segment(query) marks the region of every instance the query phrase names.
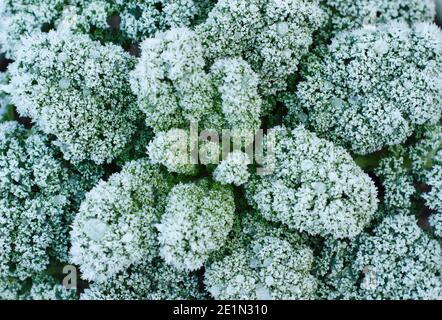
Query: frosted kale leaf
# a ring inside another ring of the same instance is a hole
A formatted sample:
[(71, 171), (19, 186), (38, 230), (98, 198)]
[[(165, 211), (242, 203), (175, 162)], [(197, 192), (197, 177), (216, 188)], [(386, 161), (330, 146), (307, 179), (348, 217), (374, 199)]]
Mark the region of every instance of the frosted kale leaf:
[(256, 177), (246, 185), (246, 191), (250, 203), (268, 220), (281, 222), (287, 225), (292, 229), (306, 232), (311, 235), (330, 236), (336, 238), (352, 238), (358, 235), (370, 222), (377, 208), (377, 190), (373, 182), (354, 162), (350, 155), (343, 149), (319, 137), (302, 127), (291, 130), (280, 127), (275, 129), (276, 135), (276, 142), (274, 148), (274, 157), (269, 157), (273, 163), (271, 174)]
[(51, 143), (51, 139), (35, 129), (30, 132), (16, 122), (3, 122), (0, 126), (0, 277), (13, 276), (23, 280), (45, 270), (53, 260), (67, 263), (69, 243), (69, 229), (75, 213), (84, 195), (100, 177), (101, 170), (87, 164), (83, 164), (76, 167), (70, 166), (64, 162), (58, 149)]
[(283, 228), (272, 226), (262, 220), (255, 214), (248, 213), (243, 217), (241, 225), (234, 235), (224, 256), (220, 257), (206, 267), (204, 282), (207, 290), (215, 299), (262, 299), (266, 300), (275, 299), (314, 299), (318, 281), (310, 274), (314, 259), (313, 252), (305, 243), (302, 237), (292, 232), (288, 232)]
[(374, 230), (371, 234), (363, 234), (355, 241), (350, 244), (335, 242), (325, 246), (322, 256), (318, 261), (318, 265), (323, 265), (319, 269), (324, 277), (321, 292), (329, 299), (406, 299), (441, 299), (442, 295), (441, 266), (442, 258), (440, 245), (436, 240), (432, 239), (417, 225), (417, 221), (413, 216), (404, 214), (393, 214), (386, 217)]
[(159, 230), (160, 255), (166, 262), (179, 270), (196, 270), (202, 267), (211, 254), (222, 248), (233, 225), (235, 214), (235, 205), (232, 191), (229, 187), (210, 182), (206, 180), (200, 180), (199, 182), (186, 184), (178, 184), (169, 193), (165, 212), (156, 228)]
[(99, 282), (103, 282), (134, 265), (150, 261), (158, 255), (157, 231), (155, 225), (159, 222), (165, 206), (165, 198), (171, 187), (170, 179), (165, 177), (160, 168), (144, 160), (138, 160), (125, 165), (121, 172), (113, 175), (106, 181), (101, 181), (87, 194), (73, 223), (71, 235), (71, 261), (79, 266), (84, 279)]
[(243, 57), (259, 75), (261, 79), (260, 88), (265, 95), (273, 94), (286, 89), (286, 79), (296, 73), (300, 60), (308, 51), (313, 42), (313, 33), (321, 27), (325, 20), (325, 16), (319, 6), (318, 1), (292, 0), (220, 0), (209, 14), (207, 20), (196, 28), (196, 32), (203, 38), (203, 45), (206, 49), (205, 54), (210, 60), (214, 60), (225, 57)]
[(138, 104), (141, 110), (145, 113), (147, 125), (153, 128), (156, 133), (176, 128), (188, 128), (190, 122), (198, 122), (199, 129), (214, 129), (219, 131), (231, 128), (238, 130), (253, 130), (259, 128), (263, 101), (257, 91), (259, 78), (245, 61), (237, 58), (221, 59), (211, 65), (205, 60), (203, 47), (199, 36), (191, 30), (182, 28), (172, 30), (158, 35), (154, 38), (146, 39), (141, 45), (142, 54), (137, 66), (131, 74), (131, 81), (132, 89), (138, 98)]
[(295, 119), (300, 110), (304, 110), (309, 116), (307, 124), (321, 135), (327, 137), (359, 154), (369, 154), (385, 147), (402, 143), (412, 134), (417, 126), (437, 123), (441, 117), (442, 77), (442, 31), (435, 25), (428, 23), (418, 23), (411, 27), (400, 23), (391, 23), (382, 26), (359, 29), (354, 31), (341, 33), (334, 38), (328, 48), (315, 59), (311, 59), (304, 75), (304, 80), (298, 86), (296, 93), (297, 102), (291, 109), (291, 114)]
[(134, 98), (130, 92), (128, 74), (135, 61), (119, 47), (109, 44), (105, 46), (91, 40), (85, 35), (75, 35), (68, 32), (50, 32), (46, 34), (36, 34), (29, 38), (14, 63), (10, 66), (11, 76), (10, 88), (12, 100), (20, 114), (31, 118), (45, 133), (55, 135), (65, 158), (75, 162), (89, 159), (99, 164), (109, 162), (119, 154), (130, 140), (135, 130), (135, 121), (139, 115)]
[(81, 299), (88, 300), (181, 300), (204, 299), (206, 295), (202, 292), (199, 278), (194, 274), (178, 271), (157, 258), (150, 263), (146, 263), (130, 267), (128, 270), (120, 272), (113, 276), (108, 281), (101, 283), (94, 283), (81, 294)]
[(330, 12), (330, 20), (331, 28), (333, 33), (339, 32), (345, 30), (349, 30), (368, 25), (383, 24), (391, 21), (413, 23), (426, 21), (431, 22), (434, 20), (436, 12), (435, 1), (433, 0), (339, 0), (321, 0), (321, 4), (325, 11)]

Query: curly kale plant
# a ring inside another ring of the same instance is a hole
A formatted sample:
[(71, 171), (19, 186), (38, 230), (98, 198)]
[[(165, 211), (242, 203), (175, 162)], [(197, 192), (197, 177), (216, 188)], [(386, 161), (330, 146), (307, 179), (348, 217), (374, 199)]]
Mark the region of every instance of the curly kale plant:
[(367, 154), (380, 150), (385, 147), (402, 143), (411, 136), (417, 126), (437, 123), (441, 117), (442, 91), (442, 31), (436, 26), (429, 23), (419, 23), (410, 27), (400, 23), (392, 23), (385, 25), (355, 30), (338, 34), (327, 48), (317, 57), (311, 57), (304, 73), (304, 80), (299, 84), (295, 93), (296, 103), (290, 108), (292, 121), (299, 121), (306, 112), (308, 116), (308, 126), (319, 133), (359, 154)]
[(0, 0), (0, 299), (39, 300), (238, 300), (348, 299), (357, 300), (442, 300), (442, 30), (435, 24), (436, 0)]
[(224, 256), (213, 261), (206, 269), (204, 280), (207, 289), (214, 298), (219, 299), (310, 299), (314, 298), (317, 287), (317, 279), (310, 274), (314, 260), (313, 252), (306, 244), (303, 238), (295, 233), (288, 232), (283, 228), (276, 226), (271, 226), (254, 214), (247, 213), (242, 219), (238, 232), (232, 241)]
[(281, 127), (275, 129), (276, 140), (274, 148), (274, 156), (267, 160), (272, 163), (272, 170), (270, 174), (255, 177), (246, 187), (247, 194), (251, 204), (268, 220), (281, 222), (287, 225), (292, 229), (306, 232), (312, 235), (330, 236), (336, 238), (352, 238), (358, 235), (370, 222), (377, 208), (377, 191), (373, 182), (354, 162), (346, 151), (319, 137), (302, 127), (291, 130)]
[(313, 42), (313, 33), (321, 27), (326, 19), (316, 0), (222, 0), (217, 2), (206, 21), (197, 27), (196, 31), (203, 40), (203, 45), (206, 49), (205, 55), (212, 61), (225, 57), (243, 57), (260, 76), (260, 90), (267, 95), (274, 94), (287, 88), (287, 78), (294, 75), (298, 69), (298, 65), (301, 59), (308, 51)]
[(229, 127), (238, 130), (259, 129), (261, 112), (263, 102), (257, 92), (259, 78), (246, 62), (240, 58), (220, 59), (211, 66), (205, 59), (201, 38), (194, 32), (188, 29), (175, 29), (146, 40), (141, 45), (142, 54), (137, 66), (131, 75), (132, 90), (137, 95), (139, 108), (146, 114), (146, 124), (151, 127), (157, 132), (166, 131), (175, 128), (187, 128), (190, 122), (198, 122), (199, 128), (221, 130)]
[(441, 248), (438, 242), (432, 239), (420, 229), (415, 218), (405, 214), (393, 214), (386, 217), (375, 229), (372, 234), (363, 234), (355, 242), (349, 243), (333, 240), (324, 246), (323, 253), (317, 263), (317, 274), (322, 280), (320, 292), (325, 298), (334, 299), (437, 299), (442, 299), (441, 263), (442, 259)]
[(356, 29), (364, 26), (388, 23), (393, 21), (398, 22), (416, 23), (425, 21), (430, 22), (434, 20), (436, 12), (435, 0), (390, 0), (386, 1), (382, 0), (321, 0), (321, 7), (327, 12), (329, 12), (329, 16), (332, 32), (334, 33), (346, 30)]
[(99, 178), (100, 170), (90, 165), (69, 166), (62, 158), (60, 151), (51, 143), (51, 139), (35, 129), (29, 131), (16, 122), (5, 122), (0, 124), (0, 278), (11, 277), (16, 277), (22, 280), (37, 274), (45, 270), (53, 260), (64, 262), (68, 262), (69, 235), (70, 225), (86, 191), (94, 185)]
[(39, 33), (45, 29), (53, 27), (56, 22), (61, 18), (64, 6), (68, 4), (68, 0), (0, 0), (0, 46), (1, 52), (5, 52), (7, 57), (11, 58), (15, 58), (20, 50), (23, 40), (33, 34)]
[(165, 31), (172, 28), (187, 27), (197, 24), (207, 16), (208, 12), (214, 4), (212, 0), (107, 0), (71, 0), (70, 3), (74, 5), (74, 10), (67, 19), (71, 29), (80, 32), (93, 34), (92, 36), (102, 40), (138, 43), (149, 37), (155, 36), (157, 32)]
[(52, 32), (45, 34), (37, 34), (28, 40), (18, 55), (17, 59), (10, 68), (11, 74), (10, 90), (12, 101), (21, 115), (29, 117), (46, 133), (55, 135), (66, 159), (77, 162), (89, 159), (99, 164), (111, 161), (122, 151), (131, 138), (135, 130), (135, 122), (139, 114), (129, 86), (128, 72), (134, 64), (134, 59), (115, 45), (103, 45), (90, 39), (85, 35), (75, 35), (68, 32)]
[(199, 279), (195, 274), (191, 274), (177, 270), (158, 259), (154, 259), (152, 262), (130, 267), (129, 269), (118, 273), (113, 276), (105, 282), (101, 283), (94, 283), (79, 297), (83, 300), (174, 300), (197, 299), (204, 299), (205, 295), (200, 288), (201, 286)]
[(38, 275), (32, 278), (31, 284), (24, 283), (12, 278), (0, 278), (0, 299), (5, 300), (76, 300), (77, 298), (76, 290), (66, 288), (62, 285), (53, 277), (46, 275)]
[(159, 222), (164, 210), (167, 194), (171, 187), (170, 179), (166, 177), (158, 167), (144, 160), (139, 160), (127, 164), (120, 173), (114, 174), (106, 181), (100, 181), (86, 196), (72, 225), (71, 240), (71, 261), (79, 265), (84, 278), (92, 281), (103, 282), (132, 266), (144, 262), (151, 262), (158, 254), (157, 231), (155, 225)]
[(169, 264), (180, 270), (198, 270), (209, 257), (211, 253), (220, 249), (224, 244), (233, 225), (235, 214), (235, 205), (232, 191), (227, 187), (210, 183), (206, 180), (202, 180), (196, 183), (188, 184), (179, 184), (173, 188), (168, 196), (165, 212), (157, 226), (159, 232), (158, 239), (160, 246), (160, 256)]
[(412, 168), (419, 182), (427, 184), (432, 189), (423, 195), (423, 197), (426, 201), (427, 206), (433, 210), (442, 211), (442, 126), (438, 125), (427, 129), (424, 133), (422, 138), (416, 146), (411, 149)]

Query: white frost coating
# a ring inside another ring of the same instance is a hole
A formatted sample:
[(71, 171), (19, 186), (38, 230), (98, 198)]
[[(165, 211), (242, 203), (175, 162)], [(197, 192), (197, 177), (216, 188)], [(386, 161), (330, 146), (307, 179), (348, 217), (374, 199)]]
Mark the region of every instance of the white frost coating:
[(155, 260), (149, 263), (143, 263), (132, 267), (113, 276), (105, 282), (101, 283), (94, 283), (81, 294), (80, 299), (85, 300), (166, 300), (205, 299), (205, 294), (199, 289), (200, 285), (199, 280), (195, 274), (179, 271), (156, 258)]
[(280, 127), (276, 128), (275, 165), (274, 170), (269, 175), (255, 178), (246, 187), (247, 195), (250, 203), (268, 220), (281, 222), (293, 229), (306, 232), (312, 235), (330, 236), (336, 238), (352, 238), (358, 235), (370, 222), (377, 208), (377, 191), (373, 182), (354, 162), (348, 153), (343, 149), (334, 145), (330, 142), (319, 138), (314, 134), (301, 127), (291, 130)]
[(254, 240), (248, 246), (236, 248), (233, 253), (207, 267), (204, 281), (207, 289), (215, 299), (227, 300), (232, 299), (272, 300), (291, 299), (314, 299), (317, 286), (317, 281), (310, 273), (314, 258), (311, 249), (305, 246), (294, 246), (289, 242), (273, 236), (265, 236)]
[(405, 165), (405, 158), (407, 155), (403, 148), (396, 148), (400, 151), (381, 160), (379, 165), (376, 169), (376, 173), (382, 180), (382, 184), (384, 188), (384, 197), (383, 201), (385, 206), (388, 210), (410, 210), (412, 203), (412, 197), (416, 194), (416, 190), (413, 184), (413, 177)]
[(174, 172), (191, 175), (197, 173), (196, 167), (190, 163), (190, 147), (188, 131), (180, 129), (173, 129), (167, 132), (161, 132), (157, 133), (154, 139), (148, 144), (147, 152), (152, 163), (161, 164), (167, 168), (169, 172)]
[(59, 155), (59, 150), (51, 144), (51, 139), (35, 129), (29, 131), (15, 121), (0, 123), (0, 278), (9, 277), (15, 277), (21, 280), (32, 278), (46, 269), (52, 260), (66, 263), (68, 259), (69, 237), (70, 224), (86, 191), (94, 185), (99, 177), (100, 171), (88, 165), (76, 167), (66, 167)]
[(131, 74), (131, 84), (132, 90), (137, 97), (139, 108), (145, 113), (147, 125), (153, 128), (155, 132), (166, 131), (175, 128), (188, 128), (191, 121), (198, 122), (199, 129), (214, 129), (219, 131), (230, 128), (241, 130), (257, 129), (260, 124), (260, 118), (262, 106), (262, 100), (258, 93), (259, 78), (246, 62), (237, 58), (229, 58), (217, 60), (212, 66), (205, 60), (203, 47), (199, 35), (185, 27), (159, 34), (154, 38), (146, 39), (141, 45), (141, 57), (135, 69)]
[(30, 35), (34, 33), (39, 33), (43, 27), (53, 24), (61, 17), (63, 5), (68, 2), (65, 0), (0, 0), (0, 51), (5, 53), (7, 58), (15, 59), (23, 41)]
[(203, 266), (210, 254), (218, 250), (223, 246), (232, 227), (235, 213), (235, 205), (232, 191), (227, 187), (211, 183), (205, 179), (196, 183), (180, 184), (174, 187), (168, 196), (167, 205), (160, 224), (156, 226), (159, 232), (158, 240), (160, 244), (160, 255), (166, 262), (179, 270), (196, 270)]
[(287, 88), (286, 79), (294, 74), (298, 71), (298, 64), (313, 42), (313, 33), (325, 23), (325, 16), (319, 5), (319, 1), (292, 0), (222, 0), (215, 5), (204, 23), (196, 27), (196, 31), (202, 39), (208, 58), (212, 60), (227, 57), (243, 57), (259, 75), (261, 79), (260, 88), (265, 95), (272, 95)]
[(105, 46), (91, 40), (86, 35), (74, 35), (70, 33), (52, 31), (46, 34), (35, 34), (27, 40), (14, 63), (10, 67), (11, 81), (10, 88), (12, 101), (21, 115), (29, 117), (42, 128), (45, 133), (55, 135), (63, 146), (62, 150), (66, 159), (77, 162), (89, 159), (99, 164), (113, 160), (124, 148), (134, 133), (136, 120), (139, 114), (135, 104), (135, 99), (130, 92), (128, 74), (135, 60), (117, 46), (111, 45)]
[(249, 180), (250, 174), (248, 171), (248, 165), (250, 164), (250, 160), (248, 155), (240, 151), (233, 151), (227, 155), (227, 158), (220, 163), (215, 170), (213, 174), (214, 179), (219, 182), (225, 184), (233, 184), (237, 186), (243, 185)]
[[(28, 300), (91, 299), (95, 300), (218, 299), (442, 299), (442, 126), (442, 30), (433, 24), (436, 0), (0, 0), (0, 299)], [(79, 290), (65, 288), (66, 284), (76, 287), (75, 277), (80, 277)]]
[(410, 151), (411, 155), (413, 172), (416, 176), (419, 183), (424, 183), (430, 187), (430, 191), (423, 194), (422, 196), (425, 200), (428, 207), (433, 210), (438, 211), (442, 211), (442, 126), (438, 125), (437, 126), (429, 127), (423, 133), (422, 138)]
[(411, 23), (422, 22), (432, 22), (435, 17), (435, 0), (323, 0), (323, 6), (325, 10), (331, 10), (330, 19), (332, 32), (335, 33), (345, 30), (349, 30), (369, 25), (381, 24), (394, 21)]
[(154, 225), (158, 223), (164, 209), (164, 199), (170, 187), (170, 183), (164, 178), (159, 168), (143, 160), (128, 163), (120, 173), (112, 175), (107, 182), (101, 181), (87, 194), (73, 223), (71, 235), (71, 262), (79, 265), (84, 279), (100, 282), (105, 281), (134, 264), (151, 261), (158, 254), (157, 233)]
[(374, 230), (371, 234), (364, 234), (350, 243), (332, 241), (325, 245), (322, 256), (318, 260), (317, 265), (326, 267), (320, 272), (324, 281), (320, 290), (324, 297), (330, 299), (354, 299), (371, 300), (375, 299), (400, 300), (425, 300), (442, 299), (442, 280), (441, 276), (442, 264), (442, 255), (441, 248), (438, 242), (430, 237), (418, 226), (415, 218), (408, 214), (398, 214), (390, 213)]
[(401, 23), (392, 23), (369, 29), (359, 29), (338, 34), (329, 46), (318, 57), (312, 56), (306, 68), (304, 81), (299, 84), (295, 93), (296, 103), (291, 109), (291, 115), (295, 118), (300, 109), (309, 113), (308, 125), (319, 134), (347, 147), (358, 154), (369, 154), (385, 147), (403, 143), (413, 133), (416, 126), (437, 123), (441, 117), (442, 93), (442, 32), (436, 25), (429, 23), (418, 23), (411, 27)]
[(434, 234), (437, 236), (442, 238), (442, 214), (440, 213), (436, 213), (431, 216), (429, 221), (431, 226), (432, 226)]

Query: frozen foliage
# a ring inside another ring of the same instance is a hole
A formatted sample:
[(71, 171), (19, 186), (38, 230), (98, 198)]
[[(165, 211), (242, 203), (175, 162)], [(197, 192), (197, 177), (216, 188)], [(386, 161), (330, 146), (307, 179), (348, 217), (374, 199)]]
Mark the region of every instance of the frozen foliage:
[[(283, 299), (442, 299), (442, 30), (433, 23), (436, 0), (0, 0), (0, 299), (38, 300)], [(78, 289), (69, 290), (67, 284), (77, 286), (72, 276), (79, 276)]]
[(33, 280), (32, 286), (29, 293), (24, 298), (28, 300), (76, 300), (77, 298), (76, 289), (67, 289), (58, 281), (56, 279), (49, 276), (40, 276)]
[(137, 66), (131, 77), (132, 90), (137, 95), (139, 107), (147, 115), (146, 123), (157, 131), (166, 130), (176, 127), (182, 127), (188, 121), (201, 118), (201, 114), (210, 110), (211, 106), (209, 77), (204, 70), (205, 63), (203, 57), (203, 49), (194, 33), (186, 29), (176, 29), (151, 39), (146, 39), (141, 45), (142, 54)]
[(243, 57), (261, 77), (260, 87), (264, 94), (274, 94), (279, 91), (286, 89), (286, 79), (297, 71), (300, 60), (308, 51), (313, 42), (313, 33), (320, 28), (325, 20), (325, 16), (319, 7), (318, 0), (220, 0), (216, 5), (205, 22), (196, 28), (196, 32), (201, 35), (207, 56), (211, 60), (226, 57)]
[(201, 286), (199, 279), (196, 275), (178, 271), (172, 267), (157, 259), (151, 262), (133, 266), (126, 271), (120, 272), (113, 276), (108, 281), (101, 283), (93, 283), (81, 296), (81, 300), (174, 300), (201, 299), (206, 297), (200, 288)]
[(442, 239), (442, 213), (436, 213), (431, 216), (429, 220), (430, 221), (430, 225), (432, 226), (434, 234), (438, 237), (441, 237)]
[(248, 166), (250, 162), (249, 156), (247, 154), (237, 150), (232, 152), (228, 154), (226, 159), (221, 162), (214, 171), (213, 176), (215, 180), (223, 184), (233, 184), (237, 186), (244, 184), (249, 180), (250, 174), (248, 171)]
[(139, 160), (127, 164), (120, 173), (114, 174), (106, 181), (101, 181), (87, 194), (73, 223), (71, 237), (72, 235), (71, 261), (79, 265), (84, 279), (100, 282), (106, 281), (110, 278), (133, 265), (151, 261), (158, 254), (157, 233), (155, 226), (159, 222), (165, 206), (165, 198), (171, 186), (168, 178), (164, 176), (158, 167), (144, 160)]
[[(234, 184), (238, 186), (247, 182), (250, 176), (248, 169), (250, 162), (248, 155), (236, 149), (226, 155), (226, 158), (220, 162), (220, 157), (222, 153), (222, 143), (219, 141), (210, 141), (190, 135), (188, 130), (180, 129), (172, 129), (166, 132), (158, 132), (150, 142), (147, 148), (147, 152), (152, 163), (164, 165), (170, 173), (177, 173), (185, 175), (196, 175), (202, 171), (198, 164), (204, 165), (211, 173), (213, 170), (213, 176), (215, 180), (223, 184)], [(242, 147), (253, 135), (253, 131), (242, 133), (241, 129), (240, 131), (232, 131), (233, 139), (238, 142), (240, 136)]]
[(419, 129), (414, 138), (415, 142), (409, 147), (397, 146), (390, 149), (386, 157), (381, 160), (379, 165), (376, 169), (376, 174), (381, 178), (385, 193), (384, 198), (384, 204), (391, 210), (403, 209), (408, 210), (413, 207), (413, 200), (418, 196), (423, 198), (427, 207), (434, 211), (438, 211), (442, 210), (442, 200), (441, 196), (442, 188), (442, 159), (440, 154), (442, 149), (442, 131), (440, 125), (428, 126)]
[(2, 51), (6, 53), (12, 59), (28, 35), (66, 27), (73, 31), (81, 33), (88, 33), (101, 40), (110, 41), (128, 40), (134, 42), (138, 42), (149, 36), (154, 36), (156, 32), (167, 30), (171, 28), (189, 26), (196, 23), (207, 16), (208, 11), (213, 5), (212, 1), (174, 0), (147, 0), (141, 1), (131, 0), (7, 0), (1, 0), (0, 5), (0, 43)]
[(134, 98), (130, 92), (128, 76), (129, 71), (134, 64), (134, 59), (117, 46), (109, 45), (104, 46), (91, 40), (85, 35), (75, 35), (63, 32), (50, 32), (46, 34), (36, 34), (27, 40), (23, 48), (18, 54), (16, 62), (10, 67), (11, 77), (10, 89), (12, 100), (21, 115), (29, 117), (42, 128), (45, 133), (55, 135), (66, 159), (76, 162), (89, 159), (97, 163), (109, 162), (122, 151), (134, 132), (134, 122), (139, 115)]
[(272, 173), (254, 179), (246, 187), (249, 200), (266, 219), (281, 222), (293, 229), (306, 232), (312, 235), (330, 236), (336, 238), (352, 238), (359, 234), (369, 223), (377, 208), (377, 191), (373, 182), (354, 162), (348, 153), (343, 149), (334, 145), (330, 142), (319, 138), (314, 134), (301, 127), (291, 130), (281, 127), (275, 128), (276, 140), (274, 148), (274, 159), (267, 160), (275, 162)]
[(399, 149), (394, 155), (382, 159), (379, 165), (376, 169), (376, 174), (382, 178), (382, 184), (384, 188), (384, 204), (388, 210), (409, 210), (412, 205), (412, 198), (415, 194), (416, 190), (413, 184), (413, 178), (408, 167), (406, 166), (405, 159), (406, 155), (404, 150)]
[(10, 103), (10, 98), (8, 94), (5, 89), (6, 89), (7, 77), (6, 73), (4, 73), (0, 72), (0, 122), (8, 111), (8, 106)]
[(189, 26), (192, 20), (198, 12), (198, 8), (195, 4), (195, 0), (151, 0), (137, 1), (131, 0), (127, 1), (123, 0), (114, 0), (122, 6), (121, 14), (121, 29), (128, 37), (136, 41), (142, 40), (147, 36), (153, 36), (158, 31), (163, 31), (171, 28)]
[[(215, 129), (219, 130), (227, 128), (244, 129), (257, 129), (260, 124), (260, 120), (262, 101), (257, 91), (259, 80), (257, 76), (245, 61), (235, 58), (218, 60), (210, 67), (204, 58), (204, 50), (198, 35), (187, 29), (182, 28), (172, 30), (158, 35), (154, 38), (146, 39), (141, 45), (142, 54), (137, 66), (131, 75), (131, 83), (133, 92), (137, 95), (139, 107), (146, 114), (146, 123), (157, 132), (177, 128), (188, 127), (190, 121), (199, 122), (199, 129)], [(210, 68), (210, 72), (205, 71)]]
[(62, 12), (67, 0), (0, 0), (0, 51), (5, 52), (7, 57), (14, 58), (19, 51), (22, 43), (22, 39), (34, 33), (38, 33), (46, 28), (51, 28), (61, 16)]
[(152, 163), (161, 164), (167, 168), (169, 172), (175, 172), (183, 174), (192, 175), (197, 173), (197, 169), (195, 165), (190, 163), (190, 148), (188, 131), (180, 129), (173, 129), (169, 131), (157, 133), (154, 139), (149, 144), (147, 150), (150, 159)]
[(433, 210), (442, 211), (442, 127), (439, 125), (427, 129), (424, 133), (422, 139), (411, 151), (411, 158), (413, 162), (413, 170), (417, 177), (418, 181), (427, 185), (432, 189), (428, 192), (423, 194), (422, 196), (426, 201), (428, 207)]
[(0, 299), (5, 300), (76, 300), (77, 298), (76, 290), (71, 289), (67, 289), (60, 284), (55, 278), (47, 275), (36, 275), (30, 284), (24, 284), (12, 278), (0, 278)]
[(108, 20), (113, 12), (117, 10), (115, 0), (71, 0), (71, 3), (75, 1), (76, 7), (70, 7), (71, 10), (66, 10), (63, 18), (63, 22), (68, 24), (71, 29), (77, 31), (82, 31), (86, 33), (91, 32), (93, 28), (104, 29), (109, 28)]
[(220, 249), (224, 244), (233, 225), (235, 213), (235, 205), (232, 190), (228, 187), (205, 180), (201, 180), (195, 183), (179, 184), (172, 189), (168, 196), (165, 212), (160, 223), (156, 226), (159, 232), (158, 240), (160, 244), (160, 256), (169, 264), (180, 270), (196, 270), (203, 266), (211, 253)]
[(355, 29), (363, 26), (387, 23), (391, 21), (412, 23), (426, 21), (430, 22), (433, 21), (436, 13), (434, 0), (321, 0), (322, 7), (326, 10), (330, 11), (330, 21), (332, 32), (337, 32), (345, 30)]
[(145, 126), (143, 120), (138, 122), (138, 127), (131, 141), (119, 155), (114, 161), (114, 163), (121, 167), (125, 164), (132, 161), (141, 159), (146, 158), (147, 147), (154, 135), (151, 129)]
[(198, 141), (198, 137), (192, 137), (187, 130), (180, 129), (172, 129), (166, 132), (158, 132), (150, 142), (147, 148), (147, 152), (152, 163), (164, 165), (170, 173), (177, 173), (185, 175), (196, 175), (200, 172), (198, 164), (209, 166), (214, 165), (219, 163), (220, 151), (220, 144), (210, 141)]
[(263, 237), (252, 242), (248, 248), (240, 249), (222, 260), (211, 265), (206, 271), (205, 278), (207, 289), (216, 299), (258, 299), (262, 300), (281, 299), (308, 299), (313, 298), (316, 287), (316, 281), (309, 273), (313, 260), (313, 254), (311, 250), (305, 247), (293, 248), (287, 241), (272, 237)]
[(187, 27), (192, 25), (207, 15), (207, 11), (213, 6), (212, 1), (188, 0), (98, 0), (93, 1), (85, 0), (77, 0), (77, 9), (74, 13), (73, 29), (85, 32), (91, 32), (96, 34), (97, 29), (101, 31), (100, 35), (103, 36), (110, 29), (109, 21), (113, 20), (118, 21), (114, 27), (118, 28), (124, 37), (132, 42), (139, 42), (149, 37), (153, 37), (158, 32), (178, 27)]
[(435, 124), (441, 117), (442, 77), (442, 31), (435, 25), (428, 23), (419, 23), (410, 27), (400, 23), (391, 24), (355, 30), (337, 35), (319, 57), (312, 57), (304, 75), (304, 80), (299, 84), (296, 92), (297, 106), (291, 109), (293, 118), (299, 118), (298, 114), (302, 108), (309, 113), (308, 125), (321, 135), (326, 136), (360, 154), (367, 154), (381, 149), (386, 146), (402, 143), (412, 134), (416, 126), (427, 124)]
[(28, 131), (16, 122), (5, 122), (0, 124), (0, 277), (15, 276), (22, 280), (46, 269), (52, 259), (67, 263), (69, 242), (69, 229), (74, 215), (84, 194), (99, 178), (100, 170), (88, 165), (81, 165), (76, 168), (68, 165), (63, 161), (57, 148), (51, 144), (51, 139), (36, 130)]
[(239, 239), (231, 241), (230, 253), (210, 264), (206, 269), (204, 281), (207, 289), (215, 299), (309, 299), (314, 298), (317, 285), (317, 281), (310, 273), (314, 259), (312, 250), (303, 243), (302, 239), (295, 234), (288, 232), (282, 228), (273, 228), (253, 215), (247, 214), (242, 223)]
[(360, 273), (368, 265), (368, 270), (358, 288), (358, 297), (366, 299), (442, 299), (442, 280), (441, 276), (442, 256), (440, 245), (429, 237), (419, 228), (414, 217), (407, 215), (396, 215), (385, 219), (375, 230), (373, 236), (366, 236), (362, 237), (352, 269)]
[(442, 255), (441, 248), (438, 242), (432, 239), (420, 229), (414, 217), (406, 214), (389, 215), (374, 230), (372, 234), (363, 234), (354, 242), (350, 244), (337, 241), (331, 241), (324, 247), (324, 251), (318, 262), (318, 273), (324, 277), (320, 292), (325, 298), (368, 299), (442, 299), (442, 281), (441, 277), (442, 265)]

